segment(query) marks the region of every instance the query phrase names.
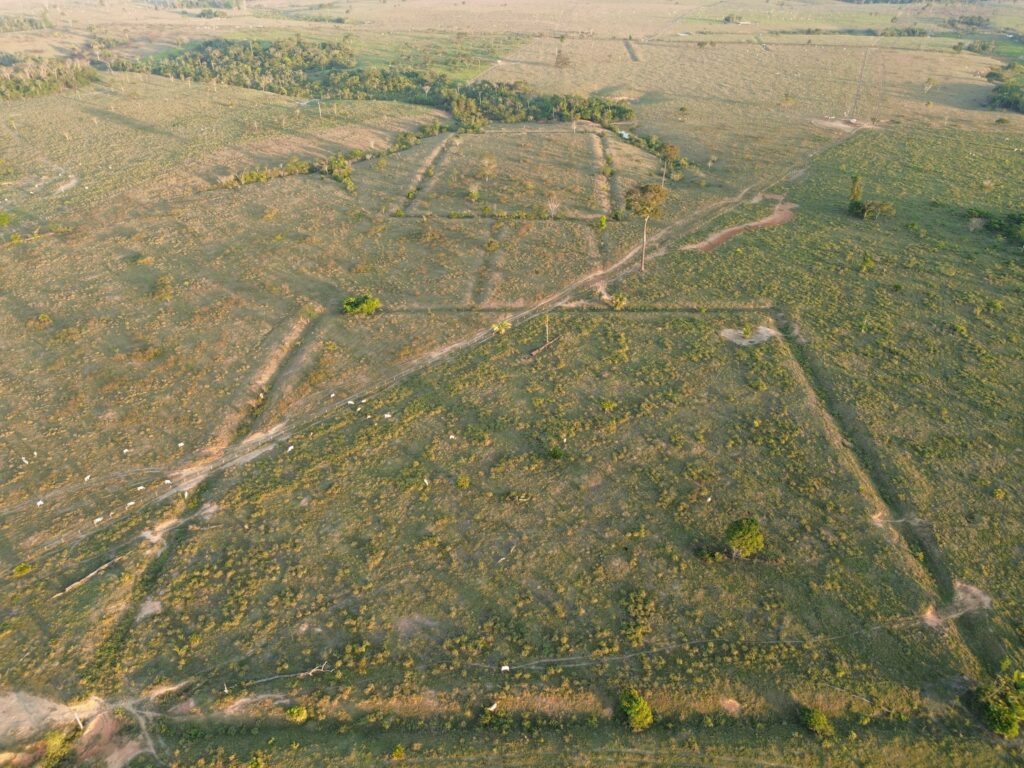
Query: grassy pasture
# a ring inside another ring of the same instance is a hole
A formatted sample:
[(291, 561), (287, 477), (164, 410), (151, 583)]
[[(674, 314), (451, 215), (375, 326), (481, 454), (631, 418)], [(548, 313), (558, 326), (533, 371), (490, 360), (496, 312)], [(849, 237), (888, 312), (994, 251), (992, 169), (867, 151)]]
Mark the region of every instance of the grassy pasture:
[[(394, 133), (428, 123), (440, 113), (399, 103), (356, 102), (327, 105), (321, 115), (315, 106), (301, 106), (291, 99), (245, 89), (203, 84), (190, 85), (163, 78), (131, 73), (111, 73), (95, 88), (13, 103), (0, 124), (0, 152), (10, 173), (3, 188), (4, 210), (14, 213), (17, 229), (29, 234), (35, 227), (69, 223), (78, 212), (102, 213), (103, 221), (131, 214), (125, 192), (139, 190), (150, 196), (165, 197), (193, 192), (215, 181), (217, 175), (236, 171), (249, 164), (283, 162), (295, 153), (324, 155), (349, 149), (385, 146)], [(93, 206), (115, 206), (94, 211)]]
[[(978, 122), (977, 110), (992, 89), (982, 78), (994, 61), (969, 54), (953, 55), (875, 48), (831, 46), (765, 46), (755, 43), (701, 47), (685, 38), (678, 42), (632, 40), (639, 61), (632, 61), (622, 40), (536, 38), (517, 52), (516, 59), (494, 67), (488, 76), (494, 79), (525, 80), (536, 87), (556, 91), (572, 86), (604, 96), (630, 98), (642, 128), (676, 144), (690, 160), (716, 171), (708, 183), (741, 190), (754, 178), (772, 178), (842, 133), (812, 122), (826, 118), (856, 117), (862, 121), (898, 119)], [(569, 65), (557, 68), (553, 63), (559, 46), (567, 50)]]
[[(990, 628), (1002, 641), (988, 644), (984, 664), (998, 663), (998, 648), (1012, 656), (1018, 653), (1022, 591), (1013, 566), (1018, 554), (1022, 470), (1018, 453), (1010, 448), (1022, 433), (1017, 406), (1024, 378), (1020, 363), (1020, 248), (982, 230), (973, 231), (966, 208), (1013, 212), (1024, 205), (1019, 182), (1024, 163), (1017, 131), (1014, 124), (974, 131), (893, 129), (865, 133), (821, 157), (806, 177), (784, 189), (799, 206), (795, 220), (784, 228), (749, 234), (712, 253), (677, 253), (655, 263), (653, 280), (628, 279), (617, 288), (642, 305), (757, 299), (774, 303), (797, 322), (811, 359), (820, 361), (823, 381), (855, 430), (860, 430), (899, 515), (923, 520), (933, 533), (949, 601), (954, 579), (976, 586), (993, 599)], [(866, 179), (869, 199), (888, 199), (896, 204), (896, 218), (875, 223), (858, 222), (845, 214), (845, 198), (853, 172)]]
[[(214, 514), (193, 526), (149, 595), (163, 606), (133, 629), (107, 683), (136, 691), (158, 682), (214, 675), (232, 690), (263, 677), (300, 672), (329, 659), (332, 673), (253, 688), (260, 693), (283, 691), (348, 733), (387, 728), (489, 727), (480, 710), (495, 699), (502, 704), (491, 726), (521, 728), (524, 717), (547, 727), (608, 723), (616, 690), (630, 681), (642, 686), (670, 732), (707, 715), (721, 718), (721, 698), (737, 698), (751, 722), (785, 723), (797, 701), (816, 703), (853, 728), (861, 717), (888, 719), (886, 711), (928, 721), (922, 691), (940, 691), (957, 672), (960, 650), (917, 618), (934, 596), (920, 578), (920, 566), (870, 520), (870, 508), (796, 379), (782, 341), (741, 349), (718, 337), (719, 330), (764, 320), (755, 313), (601, 312), (583, 310), (553, 314), (550, 325), (560, 341), (533, 361), (524, 358), (544, 334), (540, 320), (332, 418), (295, 439), (296, 452), (247, 466), (202, 502), (216, 504)], [(762, 519), (770, 547), (758, 562), (704, 562), (697, 553), (722, 547), (722, 532), (731, 518), (752, 512)], [(197, 706), (214, 711), (235, 701), (204, 686), (190, 692)], [(653, 605), (649, 612), (629, 614), (629, 596), (642, 589)]]
[[(483, 0), (471, 9), (424, 0), (390, 4), (360, 0), (308, 10), (275, 0), (213, 21), (137, 3), (54, 8), (55, 29), (0, 36), (0, 51), (61, 50), (84, 42), (87, 23), (139, 54), (171, 49), (208, 36), (350, 38), (361, 64), (435, 66), (458, 78), (523, 79), (539, 90), (630, 98), (639, 118), (632, 130), (673, 141), (693, 163), (652, 226), (678, 232), (653, 246), (647, 270), (579, 294), (547, 319), (553, 345), (530, 357), (546, 341), (545, 318), (534, 318), (406, 379), (399, 374), (620, 258), (638, 244), (641, 221), (609, 221), (630, 185), (659, 179), (657, 160), (614, 137), (534, 125), (428, 138), (403, 153), (377, 158), (396, 135), (445, 115), (397, 103), (342, 102), (306, 105), (265, 93), (109, 73), (96, 88), (13, 104), (0, 121), (0, 210), (15, 213), (0, 234), (56, 233), (0, 250), (0, 439), (0, 685), (65, 701), (89, 693), (162, 714), (150, 721), (164, 765), (381, 765), (402, 746), (411, 765), (993, 765), (1020, 762), (1020, 743), (992, 740), (965, 706), (964, 690), (990, 677), (1004, 656), (1021, 663), (1020, 517), (1021, 251), (965, 211), (1020, 212), (1024, 117), (983, 110), (993, 58), (951, 53), (947, 16), (983, 12), (997, 25), (1021, 25), (1019, 6), (702, 4)], [(748, 189), (785, 177), (774, 189), (799, 206), (787, 225), (745, 234), (712, 251), (682, 250), (688, 221), (710, 232), (768, 215), (775, 201), (746, 202), (712, 221), (707, 216)], [(217, 179), (245, 169), (358, 149), (375, 156), (352, 167), (355, 190), (313, 174), (218, 190)], [(726, 525), (748, 514), (760, 519), (769, 547), (751, 562), (721, 556)], [(230, 465), (185, 497), (163, 485), (171, 470), (195, 465), (229, 445)], [(617, 712), (620, 692), (635, 685), (655, 708), (653, 731), (629, 736)], [(845, 214), (851, 174), (863, 175), (867, 199), (894, 202), (895, 218), (864, 222)], [(826, 711), (839, 733), (823, 744), (798, 724), (803, 704)], [(364, 292), (381, 298), (384, 310), (369, 319), (339, 313), (341, 299)], [(878, 38), (838, 31), (914, 24), (943, 36)], [(734, 346), (720, 331), (749, 335), (762, 324), (788, 332), (756, 346)], [(287, 427), (288, 441), (246, 449), (243, 437)], [(879, 123), (850, 139), (844, 115)], [(304, 13), (347, 16), (344, 26), (310, 21)], [(606, 291), (629, 299), (618, 313), (598, 298)], [(1004, 39), (995, 55), (1019, 55), (1019, 41)], [(154, 685), (185, 686), (150, 702)], [(751, 24), (722, 24), (726, 11)], [(138, 726), (121, 711), (124, 734)]]
[[(560, 126), (561, 130), (496, 130), (483, 134), (453, 138), (427, 194), (411, 207), (410, 213), (457, 214), (474, 215), (485, 211), (527, 215), (531, 218), (594, 218), (602, 214), (610, 216), (608, 193), (600, 190), (606, 182), (598, 177), (605, 162), (600, 136), (585, 129), (573, 134)], [(651, 176), (656, 159), (648, 156), (647, 176)], [(525, 179), (524, 168), (532, 171)]]
[[(78, 100), (65, 98), (30, 101), (19, 119), (17, 190), (28, 189), (28, 179), (58, 161), (78, 183), (64, 194), (42, 187), (14, 212), (13, 232), (32, 216), (67, 209), (69, 232), (7, 247), (1, 268), (6, 289), (2, 318), (9, 362), (1, 375), (6, 390), (20, 393), (0, 406), (10, 428), (0, 483), (4, 496), (4, 533), (15, 545), (4, 558), (13, 566), (27, 559), (54, 556), (61, 545), (123, 516), (134, 517), (163, 492), (168, 473), (218, 451), (253, 423), (268, 425), (296, 406), (319, 405), (324, 386), (351, 393), (399, 371), (424, 353), (485, 328), (501, 316), (466, 314), (467, 308), (520, 308), (613, 261), (635, 244), (635, 222), (611, 222), (599, 233), (593, 223), (478, 220), (402, 215), (410, 203), (399, 192), (416, 187), (446, 138), (427, 139), (406, 152), (355, 164), (353, 192), (321, 176), (295, 176), (229, 190), (215, 188), (216, 178), (254, 165), (279, 163), (296, 153), (309, 158), (358, 147), (379, 153), (398, 128), (409, 128), (437, 113), (396, 104), (327, 103), (322, 120), (270, 96), (286, 125), (228, 147), (259, 102), (238, 89), (192, 87), (151, 78), (131, 78), (125, 92), (104, 92), (107, 113), (126, 114), (122, 163), (103, 166), (93, 147), (106, 127), (84, 120), (52, 156), (27, 153), (53, 139), (52, 119)], [(251, 112), (222, 111), (227, 125), (203, 128), (172, 113), (142, 124), (145, 108), (161, 103), (165, 84), (175, 92), (204, 94), (211, 104), (240, 103)], [(369, 322), (337, 315), (343, 296), (369, 290), (383, 300), (386, 314)], [(526, 186), (539, 191), (553, 177), (543, 158), (503, 157), (497, 172), (516, 166)], [(596, 185), (601, 163), (591, 155), (580, 178)], [(594, 156), (602, 145), (597, 136), (579, 135)], [(144, 156), (138, 140), (153, 135), (151, 156)], [(306, 128), (281, 138), (293, 118)], [(626, 175), (644, 167), (636, 157)], [(89, 197), (69, 197), (81, 188)]]

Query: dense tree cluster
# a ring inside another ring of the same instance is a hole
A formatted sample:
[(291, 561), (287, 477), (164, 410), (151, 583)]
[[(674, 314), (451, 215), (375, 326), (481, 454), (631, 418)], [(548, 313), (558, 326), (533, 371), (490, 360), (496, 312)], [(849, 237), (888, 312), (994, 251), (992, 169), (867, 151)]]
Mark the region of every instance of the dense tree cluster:
[(164, 59), (137, 61), (119, 60), (113, 64), (114, 69), (141, 71), (182, 79), (201, 81), (215, 80), (226, 84), (304, 97), (322, 96), (324, 80), (332, 73), (352, 67), (356, 60), (347, 44), (308, 42), (296, 37), (274, 42), (237, 42), (225, 40), (212, 40)]
[(990, 99), (990, 103), (997, 108), (1002, 108), (1024, 113), (1024, 65), (1014, 63), (1008, 65), (1001, 70), (995, 70), (989, 73), (986, 79), (996, 84)]
[(54, 59), (46, 60), (35, 59), (16, 63), (9, 66), (0, 66), (0, 101), (24, 97), (44, 95), (66, 89), (79, 87), (97, 79), (97, 72), (91, 67), (79, 61)]
[(479, 81), (467, 84), (453, 82), (446, 75), (415, 69), (391, 68), (354, 69), (355, 58), (347, 45), (338, 43), (311, 43), (295, 38), (275, 43), (234, 42), (222, 40), (209, 41), (195, 48), (164, 59), (115, 62), (115, 68), (197, 80), (216, 80), (224, 83), (302, 97), (393, 100), (435, 107), (449, 111), (465, 130), (478, 130), (489, 122), (509, 123), (536, 120), (590, 120), (605, 126), (634, 117), (629, 106), (598, 97), (535, 94), (523, 83), (498, 83)]

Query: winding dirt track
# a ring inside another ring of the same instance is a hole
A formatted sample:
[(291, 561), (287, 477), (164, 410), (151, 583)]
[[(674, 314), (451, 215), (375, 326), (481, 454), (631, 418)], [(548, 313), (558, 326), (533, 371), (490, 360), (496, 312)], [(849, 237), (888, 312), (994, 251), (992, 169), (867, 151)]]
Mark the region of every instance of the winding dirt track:
[(700, 242), (683, 246), (682, 251), (695, 251), (708, 252), (723, 244), (734, 237), (752, 230), (782, 225), (790, 221), (795, 214), (796, 204), (779, 201), (772, 214), (759, 220), (742, 224), (718, 231)]

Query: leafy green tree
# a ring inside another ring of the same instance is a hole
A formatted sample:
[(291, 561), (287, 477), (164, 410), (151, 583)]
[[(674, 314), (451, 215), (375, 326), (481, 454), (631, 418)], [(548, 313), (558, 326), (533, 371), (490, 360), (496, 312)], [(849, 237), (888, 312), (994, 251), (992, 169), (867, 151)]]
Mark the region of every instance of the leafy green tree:
[(725, 533), (727, 542), (734, 555), (744, 558), (751, 557), (764, 549), (765, 543), (763, 534), (758, 521), (754, 518), (747, 517), (735, 520), (728, 526)]
[(645, 262), (647, 243), (648, 223), (650, 218), (660, 215), (661, 209), (667, 198), (667, 191), (665, 187), (655, 184), (648, 184), (635, 187), (627, 192), (626, 199), (626, 205), (629, 211), (642, 217), (644, 221), (643, 240), (641, 258), (641, 271), (645, 271)]
[(648, 729), (653, 723), (653, 713), (648, 703), (635, 688), (628, 688), (623, 694), (620, 703), (630, 728), (634, 732), (641, 732)]

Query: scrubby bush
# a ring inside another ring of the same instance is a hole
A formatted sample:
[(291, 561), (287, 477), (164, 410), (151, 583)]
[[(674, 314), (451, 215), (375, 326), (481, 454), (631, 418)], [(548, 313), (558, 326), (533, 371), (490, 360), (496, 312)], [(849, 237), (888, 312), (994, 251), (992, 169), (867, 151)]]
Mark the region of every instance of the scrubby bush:
[(308, 721), (309, 715), (307, 708), (301, 705), (296, 705), (287, 709), (285, 713), (286, 717), (289, 721), (299, 725), (301, 725)]
[(377, 298), (369, 294), (363, 294), (347, 297), (343, 302), (341, 311), (345, 314), (371, 315), (381, 308), (381, 301)]
[(860, 176), (853, 176), (848, 206), (848, 211), (851, 216), (862, 219), (871, 219), (894, 215), (895, 209), (894, 204), (884, 201), (871, 201), (864, 203), (863, 198), (863, 184)]
[(1009, 739), (1019, 736), (1020, 724), (1024, 719), (1024, 670), (1015, 670), (1012, 674), (1000, 676), (994, 683), (983, 687), (975, 693), (982, 720), (991, 731)]
[(41, 759), (37, 764), (41, 768), (68, 768), (76, 763), (73, 753), (73, 740), (68, 733), (52, 732), (44, 739), (45, 751)]
[(653, 630), (652, 621), (656, 613), (656, 604), (654, 598), (648, 596), (645, 590), (636, 590), (629, 594), (626, 604), (626, 610), (629, 617), (624, 633), (626, 637), (635, 648), (643, 645), (645, 636)]
[(801, 722), (809, 731), (822, 739), (833, 738), (835, 735), (835, 730), (833, 725), (827, 715), (820, 710), (810, 707), (803, 707), (801, 710)]
[(634, 688), (629, 688), (623, 694), (621, 700), (621, 706), (630, 728), (633, 732), (641, 732), (648, 729), (653, 723), (653, 714), (650, 706), (640, 693)]
[(151, 296), (158, 301), (165, 302), (170, 302), (174, 297), (174, 292), (172, 280), (169, 276), (164, 275), (159, 277), (155, 283), (151, 291)]
[(1017, 63), (1007, 64), (1002, 70), (994, 70), (988, 74), (987, 79), (996, 84), (989, 101), (992, 106), (1024, 113), (1024, 65)]

